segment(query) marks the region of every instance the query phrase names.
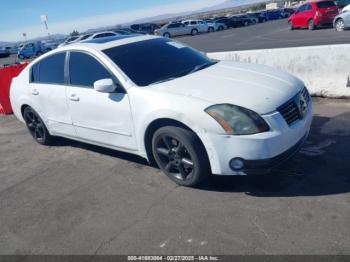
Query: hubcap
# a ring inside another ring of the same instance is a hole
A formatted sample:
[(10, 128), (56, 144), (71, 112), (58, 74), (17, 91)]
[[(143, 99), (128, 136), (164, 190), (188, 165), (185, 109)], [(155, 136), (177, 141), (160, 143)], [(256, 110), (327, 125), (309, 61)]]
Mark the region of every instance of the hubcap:
[(168, 174), (179, 180), (183, 180), (184, 181), (188, 180), (192, 177), (194, 170), (194, 163), (190, 154), (184, 145), (178, 140), (172, 137), (168, 136), (162, 136), (157, 140), (156, 145), (156, 149), (158, 158), (163, 169), (165, 169)]
[(344, 30), (345, 26), (344, 22), (340, 20), (341, 21), (338, 21), (336, 25), (338, 30), (339, 31), (340, 31)]
[(44, 126), (42, 122), (38, 116), (31, 110), (27, 110), (25, 113), (24, 118), (29, 130), (32, 135), (36, 140), (41, 141), (44, 139), (45, 135)]

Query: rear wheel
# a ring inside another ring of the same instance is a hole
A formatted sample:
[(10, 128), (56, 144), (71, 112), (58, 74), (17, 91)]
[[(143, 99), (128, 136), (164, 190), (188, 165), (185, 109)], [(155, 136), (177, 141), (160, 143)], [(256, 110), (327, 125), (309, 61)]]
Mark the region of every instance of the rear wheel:
[(220, 31), (224, 30), (224, 27), (223, 26), (219, 26), (218, 29), (218, 31)]
[(36, 54), (36, 56), (41, 56), (43, 53), (40, 51), (39, 50)]
[(335, 24), (335, 27), (336, 31), (344, 31), (345, 29), (345, 23), (343, 19), (338, 19)]
[(191, 34), (193, 36), (197, 35), (198, 34), (198, 30), (196, 29), (192, 29)]
[(43, 145), (49, 145), (54, 141), (54, 137), (51, 136), (48, 131), (43, 121), (37, 113), (30, 107), (26, 107), (23, 112), (23, 117), (30, 133), (36, 142)]
[(313, 19), (309, 20), (308, 24), (308, 28), (311, 32), (312, 31), (316, 29), (316, 27), (313, 20), (311, 20)]
[(215, 31), (213, 27), (209, 27), (208, 30), (209, 33), (211, 33)]
[(209, 173), (209, 161), (201, 143), (194, 133), (188, 130), (179, 127), (167, 126), (168, 127), (163, 127), (156, 131), (152, 140), (152, 150), (154, 158), (160, 169), (172, 180), (178, 184), (184, 186), (197, 186), (207, 178)]
[(171, 38), (171, 37), (170, 33), (164, 33), (163, 36), (167, 38)]

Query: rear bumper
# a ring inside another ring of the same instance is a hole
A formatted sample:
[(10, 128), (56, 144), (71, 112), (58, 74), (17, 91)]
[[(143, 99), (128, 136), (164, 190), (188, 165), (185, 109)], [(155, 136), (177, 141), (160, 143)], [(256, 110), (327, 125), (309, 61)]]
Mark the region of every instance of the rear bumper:
[(319, 26), (326, 25), (332, 25), (335, 17), (337, 16), (335, 14), (334, 16), (316, 17), (315, 21), (315, 25)]

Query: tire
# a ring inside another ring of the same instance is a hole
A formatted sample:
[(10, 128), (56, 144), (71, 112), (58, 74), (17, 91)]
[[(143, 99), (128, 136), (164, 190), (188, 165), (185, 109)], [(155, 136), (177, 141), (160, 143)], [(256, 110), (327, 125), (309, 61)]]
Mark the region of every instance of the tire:
[(208, 29), (208, 33), (211, 33), (215, 31), (213, 27), (209, 27)]
[(198, 34), (198, 30), (196, 29), (192, 29), (191, 34), (193, 36), (197, 35)]
[(24, 109), (23, 113), (23, 117), (25, 121), (27, 127), (30, 133), (36, 142), (42, 145), (51, 145), (54, 141), (54, 137), (50, 135), (43, 121), (38, 114), (29, 106)]
[(21, 60), (24, 60), (25, 58), (25, 56), (21, 54), (19, 56), (18, 54), (18, 58)]
[(335, 30), (339, 32), (344, 31), (345, 29), (345, 24), (344, 20), (340, 18), (341, 19), (338, 19), (335, 23)]
[(43, 53), (40, 51), (39, 50), (36, 54), (36, 56), (41, 56)]
[(292, 21), (289, 21), (288, 24), (290, 30), (294, 30), (294, 26)]
[(224, 27), (223, 26), (219, 26), (218, 31), (223, 31), (224, 29)]
[(188, 130), (179, 127), (171, 126), (166, 126), (157, 130), (154, 135), (152, 141), (152, 148), (153, 156), (159, 168), (173, 181), (179, 185), (184, 186), (192, 187), (200, 185), (209, 175), (210, 167), (208, 158), (205, 149), (202, 144), (194, 133)]
[(163, 36), (167, 38), (171, 38), (171, 34), (169, 33), (164, 33)]
[(313, 19), (309, 20), (308, 24), (308, 28), (311, 32), (312, 31), (316, 29), (316, 27), (313, 20), (311, 20)]

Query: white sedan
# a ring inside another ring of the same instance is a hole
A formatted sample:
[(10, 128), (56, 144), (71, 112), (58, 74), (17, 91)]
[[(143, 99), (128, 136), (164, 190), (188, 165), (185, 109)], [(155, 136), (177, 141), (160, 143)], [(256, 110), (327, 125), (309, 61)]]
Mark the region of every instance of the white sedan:
[(45, 54), (35, 60), (13, 81), (10, 96), (14, 111), (18, 119), (26, 123), (29, 131), (37, 142), (44, 145), (50, 145), (56, 136), (64, 137), (138, 155), (156, 163), (165, 174), (178, 184), (186, 186), (196, 186), (210, 174), (223, 175), (242, 175), (269, 170), (295, 154), (308, 136), (312, 119), (312, 102), (303, 82), (288, 74), (269, 67), (251, 64), (213, 61), (192, 48), (166, 38), (151, 36), (116, 36), (87, 41), (82, 43), (69, 45)]

